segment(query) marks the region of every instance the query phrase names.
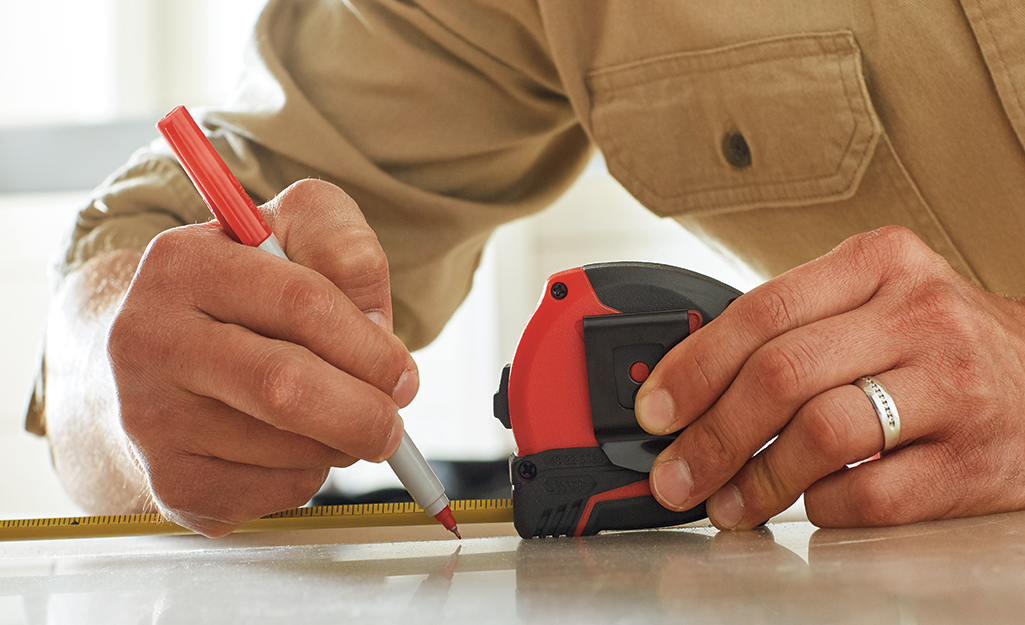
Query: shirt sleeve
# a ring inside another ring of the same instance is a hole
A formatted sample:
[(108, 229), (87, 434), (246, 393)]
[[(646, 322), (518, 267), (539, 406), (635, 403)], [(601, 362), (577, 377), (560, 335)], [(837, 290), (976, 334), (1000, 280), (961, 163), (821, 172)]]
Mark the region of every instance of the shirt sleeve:
[[(331, 1), (272, 0), (260, 16), (236, 97), (229, 105), (198, 115), (216, 148), (257, 204), (268, 200), (295, 181), (313, 177), (337, 184), (356, 200), (389, 257), (396, 334), (413, 350), (431, 341), (468, 293), (485, 242), (498, 225), (542, 209), (562, 193), (585, 166), (591, 147), (564, 92), (550, 55), (536, 4), (528, 0), (482, 0), (474, 2), (372, 0)], [(141, 151), (97, 189), (90, 204), (81, 211), (56, 269), (63, 277), (100, 253), (117, 249), (142, 249), (162, 230), (210, 219), (209, 212), (166, 146), (158, 141)], [(45, 432), (45, 379), (40, 375), (25, 427), (32, 431)]]

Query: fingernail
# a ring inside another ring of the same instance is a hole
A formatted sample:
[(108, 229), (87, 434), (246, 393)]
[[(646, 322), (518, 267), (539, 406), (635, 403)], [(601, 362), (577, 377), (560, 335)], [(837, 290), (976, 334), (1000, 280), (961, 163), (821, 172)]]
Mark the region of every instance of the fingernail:
[(365, 313), (367, 317), (376, 324), (389, 331), (392, 329), (387, 315), (380, 311), (372, 311)]
[(413, 369), (408, 369), (404, 371), (394, 389), (392, 395), (393, 400), (401, 408), (405, 407), (411, 403), (417, 394), (419, 386), (419, 376), (417, 370)]
[(685, 503), (689, 498), (693, 489), (693, 479), (687, 463), (681, 459), (674, 458), (655, 465), (652, 471), (652, 488), (657, 498), (664, 504), (676, 510), (683, 510)]
[(715, 525), (723, 529), (734, 529), (740, 524), (744, 513), (744, 507), (741, 495), (738, 488), (732, 484), (728, 484), (709, 497), (706, 504), (709, 516)]
[(639, 424), (647, 431), (654, 434), (664, 434), (672, 431), (675, 411), (673, 402), (668, 392), (661, 389), (657, 389), (639, 397), (635, 404), (635, 411)]

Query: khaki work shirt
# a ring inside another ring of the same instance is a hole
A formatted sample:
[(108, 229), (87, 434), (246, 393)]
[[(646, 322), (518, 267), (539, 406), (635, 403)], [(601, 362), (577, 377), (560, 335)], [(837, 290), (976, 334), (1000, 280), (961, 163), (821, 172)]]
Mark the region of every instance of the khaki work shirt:
[[(217, 147), (254, 199), (263, 203), (296, 180), (314, 176), (335, 183), (354, 197), (377, 233), (390, 261), (397, 334), (413, 349), (431, 341), (467, 293), (483, 246), (496, 226), (546, 207), (575, 179), (595, 147), (603, 153), (611, 174), (648, 208), (729, 249), (767, 276), (820, 256), (850, 235), (892, 223), (909, 227), (965, 277), (996, 293), (1025, 294), (1025, 212), (1019, 206), (1025, 196), (1025, 5), (1013, 0), (725, 0), (710, 3), (615, 0), (338, 1), (272, 0), (257, 23), (254, 48), (234, 103), (203, 116)], [(95, 201), (81, 212), (60, 271), (68, 273), (99, 252), (117, 248), (141, 248), (162, 229), (210, 219), (208, 211), (165, 147), (155, 142), (97, 190)], [(39, 433), (45, 428), (41, 384), (26, 425)]]

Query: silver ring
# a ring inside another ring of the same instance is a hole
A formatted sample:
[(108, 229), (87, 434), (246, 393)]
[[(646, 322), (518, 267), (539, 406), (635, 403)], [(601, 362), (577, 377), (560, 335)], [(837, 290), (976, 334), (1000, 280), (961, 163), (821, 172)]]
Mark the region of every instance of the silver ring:
[(900, 420), (896, 406), (891, 396), (879, 382), (869, 376), (863, 376), (852, 383), (863, 390), (869, 398), (881, 423), (884, 436), (884, 443), (883, 452), (887, 452), (899, 444), (901, 433)]

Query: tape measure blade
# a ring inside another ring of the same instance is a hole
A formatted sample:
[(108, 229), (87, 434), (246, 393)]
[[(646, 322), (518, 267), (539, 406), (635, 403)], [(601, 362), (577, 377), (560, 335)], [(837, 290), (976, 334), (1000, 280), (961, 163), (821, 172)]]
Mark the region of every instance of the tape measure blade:
[(13, 541), (110, 537), (125, 536), (164, 535), (181, 535), (194, 533), (185, 528), (167, 521), (155, 514), (148, 515), (131, 515), (22, 519), (0, 521), (0, 541)]
[(512, 499), (490, 499), (488, 500), (459, 500), (452, 502), (452, 510), (457, 523), (492, 523), (513, 522)]
[[(308, 507), (294, 509), (277, 513), (243, 524), (236, 532), (279, 531), (303, 529), (340, 529), (349, 528), (426, 525), (438, 523), (414, 503), (390, 503)], [(158, 514), (0, 520), (0, 541), (52, 540), (57, 539), (170, 535), (186, 535), (194, 532), (166, 520)], [(455, 500), (450, 504), (457, 523), (492, 523), (513, 522), (512, 499), (493, 499), (489, 500)]]
[(412, 502), (400, 504), (362, 504), (350, 506), (330, 506), (295, 509), (248, 522), (238, 528), (237, 532), (272, 531), (281, 531), (301, 529), (339, 529), (363, 527), (407, 526), (432, 524), (437, 522)]

